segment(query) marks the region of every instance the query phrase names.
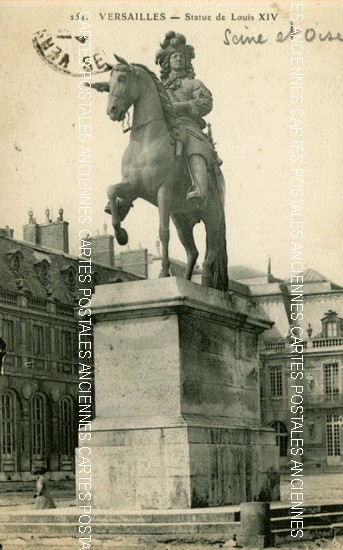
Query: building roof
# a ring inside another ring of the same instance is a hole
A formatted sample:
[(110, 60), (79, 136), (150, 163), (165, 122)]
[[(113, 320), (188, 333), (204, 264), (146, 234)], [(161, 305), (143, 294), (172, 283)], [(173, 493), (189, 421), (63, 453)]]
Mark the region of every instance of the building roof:
[(229, 277), (235, 280), (252, 279), (254, 278), (267, 277), (267, 273), (257, 270), (248, 266), (240, 265), (234, 265), (236, 266), (232, 266), (228, 267)]
[[(38, 298), (45, 299), (49, 298), (61, 303), (73, 305), (75, 301), (75, 293), (79, 287), (78, 278), (78, 270), (79, 258), (62, 252), (50, 250), (42, 247), (0, 235), (0, 289), (11, 292), (23, 292)], [(139, 277), (121, 270), (93, 263), (92, 262), (93, 282), (102, 283), (116, 281), (126, 281), (139, 279)], [(17, 264), (13, 261), (18, 257)]]
[[(303, 336), (306, 340), (307, 334), (307, 329), (312, 328), (312, 338), (320, 337), (323, 329), (322, 324), (322, 320), (325, 314), (330, 310), (336, 310), (338, 317), (343, 318), (343, 288), (331, 282), (324, 276), (313, 269), (309, 269), (304, 272), (304, 284), (299, 286), (299, 300), (302, 304), (301, 314), (296, 320), (296, 324), (303, 329)], [(266, 331), (261, 338), (265, 339), (284, 338), (288, 335), (290, 320), (291, 303), (295, 298), (294, 292), (292, 295), (292, 286), (288, 280), (288, 283), (281, 284), (257, 285), (250, 285), (254, 298), (268, 315), (275, 323), (274, 327), (270, 331)]]
[(303, 274), (304, 282), (308, 283), (313, 282), (326, 282), (329, 280), (317, 271), (310, 268), (306, 270), (305, 270)]
[[(317, 285), (312, 287), (316, 293), (320, 288), (317, 283), (327, 283), (326, 286), (322, 285), (322, 289), (324, 290), (324, 288), (332, 290), (339, 290), (343, 288), (339, 285), (320, 273), (316, 270), (310, 268), (303, 271), (303, 284), (306, 284), (308, 288), (304, 289), (305, 292), (308, 292), (311, 287), (309, 285)], [(287, 284), (290, 284), (291, 279), (289, 277), (286, 281)]]

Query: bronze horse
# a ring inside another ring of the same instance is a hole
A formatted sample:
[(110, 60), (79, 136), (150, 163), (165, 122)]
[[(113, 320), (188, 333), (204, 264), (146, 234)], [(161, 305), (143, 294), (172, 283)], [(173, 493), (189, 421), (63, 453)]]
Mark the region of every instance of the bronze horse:
[(163, 86), (154, 74), (143, 65), (131, 64), (116, 56), (120, 64), (113, 66), (109, 83), (92, 84), (97, 91), (109, 91), (107, 114), (114, 121), (123, 121), (129, 108), (133, 105), (133, 117), (129, 142), (122, 159), (122, 181), (107, 188), (113, 227), (118, 243), (124, 245), (128, 240), (127, 232), (120, 225), (136, 198), (142, 198), (158, 207), (159, 211), (159, 236), (162, 246), (162, 264), (161, 277), (169, 276), (170, 264), (168, 250), (170, 216), (175, 224), (180, 240), (186, 251), (187, 259), (185, 278), (190, 280), (198, 255), (193, 236), (193, 226), (202, 220), (206, 229), (206, 249), (202, 274), (202, 284), (225, 291), (228, 289), (227, 261), (224, 206), (224, 182), (218, 167), (209, 170), (208, 201), (207, 205), (200, 208), (185, 198), (191, 182), (184, 157), (178, 153), (176, 148), (178, 121), (174, 109)]

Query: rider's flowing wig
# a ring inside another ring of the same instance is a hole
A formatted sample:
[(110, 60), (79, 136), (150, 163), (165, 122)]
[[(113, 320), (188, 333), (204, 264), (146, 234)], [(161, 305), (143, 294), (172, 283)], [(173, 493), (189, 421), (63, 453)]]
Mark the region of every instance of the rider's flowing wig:
[(179, 33), (175, 33), (174, 31), (169, 31), (165, 36), (164, 42), (160, 44), (161, 48), (156, 55), (156, 64), (160, 65), (161, 72), (160, 73), (162, 81), (165, 81), (168, 77), (170, 73), (170, 56), (177, 51), (183, 53), (185, 60), (185, 69), (186, 75), (189, 79), (193, 79), (195, 75), (194, 69), (191, 61), (195, 56), (194, 48), (190, 45), (187, 45), (185, 36)]

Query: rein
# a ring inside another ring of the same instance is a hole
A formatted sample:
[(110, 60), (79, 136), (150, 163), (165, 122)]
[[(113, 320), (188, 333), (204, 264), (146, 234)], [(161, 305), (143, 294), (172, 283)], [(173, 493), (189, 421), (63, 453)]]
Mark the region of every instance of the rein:
[(125, 128), (125, 120), (122, 121), (122, 129), (123, 133), (126, 133), (132, 130), (136, 130), (152, 123), (152, 122), (159, 121), (164, 121), (164, 117), (157, 117), (150, 120), (137, 126), (130, 126), (130, 116), (128, 112), (126, 113), (127, 121), (127, 125)]
[[(132, 129), (135, 130), (147, 125), (148, 125), (153, 122), (161, 120), (161, 121), (165, 122), (165, 117), (160, 116), (147, 121), (147, 122), (142, 123), (137, 126), (131, 126), (130, 114), (127, 109), (124, 119), (121, 121), (122, 131), (124, 133), (126, 133), (132, 130)], [(112, 97), (116, 99), (120, 99), (125, 101), (124, 97), (118, 94), (109, 93), (110, 97)], [(141, 92), (141, 88), (140, 83), (139, 81), (138, 84), (139, 92)], [(134, 65), (131, 66), (134, 67)], [(116, 68), (113, 69), (116, 70)]]
[[(122, 132), (125, 133), (129, 132), (131, 129), (132, 128), (130, 124), (130, 113), (127, 111), (125, 114), (125, 116), (121, 123), (122, 127)], [(126, 126), (125, 128), (125, 124), (126, 122)]]

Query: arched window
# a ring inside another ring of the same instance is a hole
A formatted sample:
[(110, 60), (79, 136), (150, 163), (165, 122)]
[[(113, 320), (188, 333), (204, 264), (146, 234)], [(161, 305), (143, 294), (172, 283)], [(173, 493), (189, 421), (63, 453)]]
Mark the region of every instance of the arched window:
[(74, 437), (74, 410), (73, 401), (70, 396), (64, 396), (60, 401), (59, 409), (60, 429), (60, 443), (61, 461), (67, 461), (73, 459), (74, 453), (75, 444)]
[(31, 416), (32, 438), (32, 460), (46, 460), (47, 456), (47, 420), (46, 401), (44, 396), (38, 394), (33, 396), (31, 403)]
[(15, 397), (11, 393), (7, 392), (1, 395), (1, 448), (2, 462), (9, 460), (14, 460), (15, 456), (16, 428), (16, 420)]
[(271, 427), (275, 430), (276, 430), (276, 443), (279, 447), (280, 455), (280, 457), (287, 457), (288, 434), (286, 425), (283, 423), (279, 421), (275, 421), (270, 424)]
[(15, 392), (7, 389), (3, 394), (0, 394), (0, 470), (7, 473), (20, 471), (20, 458), (22, 449), (20, 439), (21, 431), (21, 427), (20, 423), (21, 419), (21, 404), (20, 400)]

